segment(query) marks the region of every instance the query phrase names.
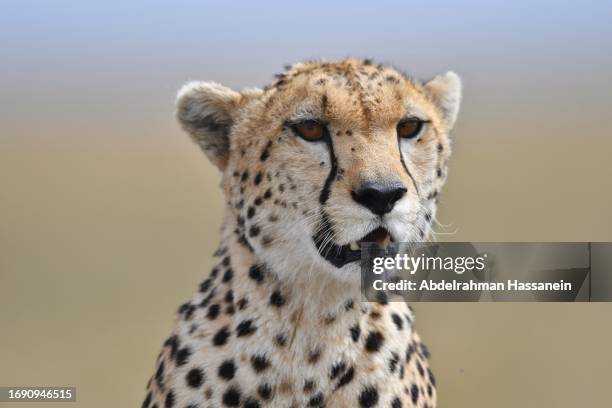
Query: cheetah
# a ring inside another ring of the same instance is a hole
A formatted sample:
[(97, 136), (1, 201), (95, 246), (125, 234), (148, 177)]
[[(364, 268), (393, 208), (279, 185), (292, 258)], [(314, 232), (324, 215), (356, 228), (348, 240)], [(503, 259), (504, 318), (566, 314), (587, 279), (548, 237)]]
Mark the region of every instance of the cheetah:
[(335, 62), (305, 62), (290, 66), (266, 88), (235, 91), (213, 82), (193, 82), (184, 86), (177, 95), (177, 116), (179, 123), (220, 171), (226, 203), (220, 241), (212, 271), (200, 284), (198, 292), (178, 309), (174, 330), (163, 345), (147, 388), (143, 407), (218, 407), (333, 407), (435, 407), (437, 397), (427, 349), (415, 332), (412, 308), (381, 295), (377, 302), (365, 302), (360, 291), (360, 246), (365, 243), (414, 242), (428, 239), (451, 151), (449, 133), (458, 115), (462, 82), (452, 71), (425, 82), (416, 81), (394, 68), (366, 60), (351, 58)]

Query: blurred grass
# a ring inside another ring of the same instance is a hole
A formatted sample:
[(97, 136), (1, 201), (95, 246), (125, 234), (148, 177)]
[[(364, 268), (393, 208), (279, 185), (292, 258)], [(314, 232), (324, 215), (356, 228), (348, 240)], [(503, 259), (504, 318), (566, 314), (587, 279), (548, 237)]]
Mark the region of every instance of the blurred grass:
[[(2, 326), (0, 385), (77, 385), (79, 407), (138, 406), (158, 349), (171, 328), (174, 309), (196, 289), (197, 282), (208, 272), (220, 222), (222, 206), (217, 172), (178, 130), (173, 130), (163, 143), (140, 144), (120, 142), (92, 144), (5, 144), (0, 151), (0, 319)], [(439, 381), (441, 406), (544, 406), (567, 407), (579, 405), (606, 406), (609, 368), (612, 364), (611, 304), (420, 304), (416, 305), (418, 328), (432, 350), (434, 367)], [(605, 187), (609, 140), (592, 138), (589, 143), (589, 155), (577, 155), (585, 140), (493, 139), (467, 135), (457, 139), (439, 219), (456, 233), (439, 237), (450, 240), (611, 240), (612, 221), (605, 211), (610, 208), (612, 192)]]

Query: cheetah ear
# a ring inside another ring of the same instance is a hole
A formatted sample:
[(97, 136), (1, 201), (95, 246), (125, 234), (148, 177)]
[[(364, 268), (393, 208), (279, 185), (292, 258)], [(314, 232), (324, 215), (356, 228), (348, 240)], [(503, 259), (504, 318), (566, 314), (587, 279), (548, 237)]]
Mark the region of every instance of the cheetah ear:
[(222, 172), (228, 164), (230, 142), (229, 137), (231, 128), (238, 110), (250, 99), (259, 95), (262, 90), (246, 90), (242, 92), (238, 92), (213, 82), (190, 82), (179, 90), (176, 101), (176, 115), (182, 127), (201, 148), (207, 156)]
[(425, 88), (434, 102), (441, 111), (444, 122), (449, 130), (453, 127), (458, 115), (461, 100), (462, 88), (461, 78), (455, 73), (451, 71), (444, 74), (436, 76), (425, 84)]

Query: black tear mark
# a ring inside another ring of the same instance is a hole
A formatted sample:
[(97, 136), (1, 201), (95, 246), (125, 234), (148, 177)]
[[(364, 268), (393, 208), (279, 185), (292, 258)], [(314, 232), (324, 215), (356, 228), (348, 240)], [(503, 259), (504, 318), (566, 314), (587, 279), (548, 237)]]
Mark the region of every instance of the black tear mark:
[(419, 189), (413, 176), (405, 163), (401, 147), (401, 139), (398, 135), (397, 141), (398, 139), (398, 146), (400, 158), (401, 163), (412, 182), (415, 188), (418, 197), (420, 198), (420, 194)]
[(330, 195), (331, 185), (333, 181), (336, 177), (338, 168), (336, 156), (335, 156), (333, 143), (328, 131), (325, 127), (324, 133), (324, 137), (323, 139), (326, 144), (328, 148), (330, 159), (331, 168), (327, 178), (321, 191), (319, 200), (321, 205), (325, 204), (329, 198)]

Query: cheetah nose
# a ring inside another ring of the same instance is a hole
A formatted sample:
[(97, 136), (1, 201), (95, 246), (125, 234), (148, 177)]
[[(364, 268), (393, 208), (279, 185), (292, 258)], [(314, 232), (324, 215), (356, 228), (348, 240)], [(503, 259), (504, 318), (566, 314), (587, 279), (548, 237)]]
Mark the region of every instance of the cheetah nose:
[(404, 184), (399, 181), (385, 182), (364, 182), (355, 190), (351, 191), (353, 200), (367, 208), (375, 214), (379, 215), (383, 215), (391, 211), (394, 205), (399, 199), (403, 197), (407, 190)]

